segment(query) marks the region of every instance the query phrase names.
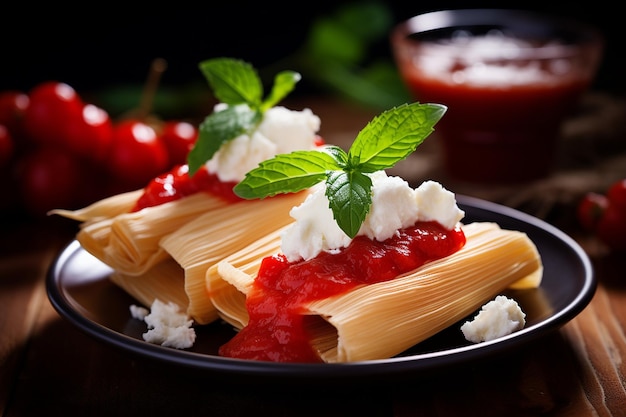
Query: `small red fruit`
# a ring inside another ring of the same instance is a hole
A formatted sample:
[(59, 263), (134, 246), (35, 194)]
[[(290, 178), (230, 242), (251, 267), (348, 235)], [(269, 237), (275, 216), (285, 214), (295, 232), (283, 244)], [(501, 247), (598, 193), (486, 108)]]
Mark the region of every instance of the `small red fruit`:
[(24, 125), (25, 133), (34, 141), (41, 144), (48, 144), (63, 145), (66, 139), (68, 126), (80, 120), (83, 106), (82, 101), (74, 89), (67, 84), (54, 81), (50, 81), (39, 84), (32, 89), (29, 94), (30, 103), (24, 112)]
[(608, 205), (608, 200), (605, 195), (591, 192), (584, 195), (580, 201), (577, 208), (577, 215), (579, 222), (585, 230), (592, 232), (596, 230), (597, 226), (605, 211)]
[(611, 205), (615, 205), (623, 210), (624, 216), (626, 219), (626, 179), (622, 179), (613, 183), (609, 188), (606, 195)]
[(614, 204), (610, 203), (604, 212), (602, 217), (599, 222), (596, 231), (598, 238), (606, 244), (613, 250), (618, 251), (626, 251), (626, 211), (622, 208)]
[(142, 188), (148, 184), (153, 178), (166, 171), (169, 165), (169, 160), (166, 147), (152, 126), (137, 120), (126, 120), (121, 122), (114, 127), (113, 139), (108, 158), (108, 166), (113, 177), (118, 181), (122, 182), (126, 189)]
[(198, 132), (196, 127), (190, 123), (182, 121), (166, 121), (163, 126), (161, 137), (167, 148), (171, 165), (185, 164), (187, 160), (187, 156), (189, 152), (193, 147), (198, 137)]
[(73, 123), (67, 125), (66, 136), (64, 140), (65, 147), (74, 154), (102, 165), (106, 164), (106, 158), (112, 143), (113, 137), (113, 124), (108, 113), (104, 110), (92, 104), (85, 104), (82, 109), (81, 117)]
[(14, 137), (21, 135), (23, 130), (23, 121), (24, 113), (29, 105), (30, 101), (28, 95), (20, 91), (8, 90), (6, 91), (0, 92), (0, 123), (6, 127)]
[(622, 179), (611, 184), (606, 194), (587, 193), (579, 203), (577, 210), (577, 215), (580, 223), (587, 230), (592, 232), (613, 251), (626, 251), (626, 179)]
[(8, 166), (14, 154), (15, 146), (13, 138), (8, 128), (1, 124), (0, 125), (0, 169)]
[(80, 192), (83, 188), (83, 178), (85, 171), (80, 162), (65, 151), (49, 147), (42, 147), (23, 156), (16, 166), (16, 179), (21, 200), (24, 207), (32, 214), (36, 216), (42, 216), (50, 210), (56, 208), (76, 208), (79, 203)]

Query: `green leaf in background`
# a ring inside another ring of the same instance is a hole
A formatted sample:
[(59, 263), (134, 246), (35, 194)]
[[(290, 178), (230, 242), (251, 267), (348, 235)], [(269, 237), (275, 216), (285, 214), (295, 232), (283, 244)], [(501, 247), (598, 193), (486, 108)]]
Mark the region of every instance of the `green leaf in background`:
[(366, 48), (362, 41), (349, 30), (331, 18), (324, 18), (314, 22), (307, 40), (306, 47), (307, 52), (311, 61), (317, 61), (321, 67), (330, 61), (343, 65), (351, 65), (362, 60), (366, 53)]
[[(389, 6), (382, 0), (339, 2), (336, 7), (312, 22), (305, 37), (295, 51), (260, 69), (261, 79), (269, 83), (276, 73), (286, 68), (296, 71), (318, 90), (366, 107), (382, 111), (412, 100), (392, 58), (389, 36), (394, 20)], [(204, 116), (203, 109), (212, 104), (201, 91), (202, 83), (169, 89), (161, 85), (155, 96), (154, 106), (155, 112), (167, 118), (199, 118)], [(138, 85), (112, 87), (100, 92), (95, 100), (114, 115), (119, 115), (137, 106), (143, 88)], [(251, 83), (255, 92), (239, 91), (237, 87), (228, 87), (231, 91), (221, 96), (220, 101), (236, 103), (247, 102), (253, 107), (262, 103), (261, 83), (252, 74), (256, 71), (244, 62), (239, 62), (242, 67), (248, 66), (242, 83)], [(208, 78), (214, 78), (214, 84), (230, 84), (216, 75), (228, 72), (228, 68), (216, 68), (214, 77), (212, 68)], [(263, 107), (268, 108), (269, 101), (276, 103), (275, 95), (271, 93)], [(221, 63), (217, 60), (217, 64), (200, 63), (201, 72), (204, 65), (210, 67)]]
[(391, 13), (383, 1), (369, 1), (360, 1), (342, 5), (332, 14), (333, 18), (337, 23), (351, 32), (356, 37), (365, 42), (372, 43), (388, 36), (389, 27), (393, 24), (393, 19)]
[(369, 68), (350, 68), (334, 63), (328, 63), (324, 66), (321, 66), (315, 74), (309, 78), (323, 84), (324, 88), (341, 97), (361, 105), (376, 109), (387, 109), (411, 101), (401, 80), (397, 74), (396, 68), (390, 64), (377, 66), (377, 73), (368, 72)]
[(181, 119), (190, 120), (202, 116), (205, 108), (211, 104), (203, 90), (206, 84), (201, 80), (181, 86), (173, 86), (161, 85), (155, 93), (149, 109), (145, 110), (140, 108), (142, 96), (145, 92), (145, 87), (139, 84), (120, 84), (108, 86), (100, 91), (86, 95), (85, 100), (96, 103), (101, 107), (105, 108), (113, 119), (118, 120), (129, 118), (140, 118), (145, 117), (147, 112), (163, 120), (172, 119)]
[(413, 100), (400, 76), (392, 56), (389, 41), (389, 35), (394, 23), (392, 14), (388, 6), (382, 1), (356, 1), (338, 6), (336, 10), (313, 21), (302, 46), (292, 53), (264, 70), (268, 72), (279, 66), (287, 66), (302, 73), (305, 78), (330, 93), (358, 104), (375, 109), (384, 110)]

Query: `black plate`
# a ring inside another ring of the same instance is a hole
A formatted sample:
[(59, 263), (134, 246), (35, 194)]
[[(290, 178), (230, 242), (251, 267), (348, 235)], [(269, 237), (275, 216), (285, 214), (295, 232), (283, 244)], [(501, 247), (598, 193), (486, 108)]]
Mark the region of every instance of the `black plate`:
[(190, 350), (178, 350), (144, 342), (141, 335), (147, 330), (144, 323), (131, 317), (128, 306), (137, 302), (107, 279), (111, 269), (85, 251), (77, 241), (72, 241), (55, 259), (48, 273), (47, 282), (48, 297), (59, 314), (91, 336), (120, 348), (142, 356), (196, 369), (240, 375), (271, 377), (338, 378), (386, 377), (435, 370), (442, 367), (478, 359), (517, 347), (561, 326), (581, 312), (590, 301), (595, 291), (596, 284), (590, 260), (580, 246), (564, 233), (543, 221), (508, 207), (465, 196), (457, 196), (458, 205), (467, 212), (463, 222), (489, 221), (498, 223), (502, 228), (523, 231), (536, 243), (544, 264), (544, 277), (539, 289), (509, 291), (505, 294), (515, 299), (526, 314), (527, 323), (525, 329), (493, 341), (475, 344), (465, 341), (460, 330), (462, 321), (394, 358), (343, 364), (288, 364), (232, 359), (217, 356), (217, 348), (234, 334), (229, 326), (218, 322), (196, 328), (197, 338), (195, 345)]

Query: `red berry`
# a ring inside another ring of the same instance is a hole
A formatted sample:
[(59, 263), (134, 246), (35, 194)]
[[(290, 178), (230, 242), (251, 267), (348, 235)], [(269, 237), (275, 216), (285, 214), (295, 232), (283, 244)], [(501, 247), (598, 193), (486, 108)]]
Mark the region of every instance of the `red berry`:
[(8, 166), (14, 154), (15, 146), (11, 132), (4, 125), (0, 124), (0, 168)]
[(624, 212), (624, 217), (626, 217), (626, 179), (622, 179), (613, 183), (609, 188), (606, 195), (611, 205), (621, 208)]
[(106, 158), (112, 143), (113, 137), (113, 124), (108, 113), (104, 110), (92, 104), (85, 104), (82, 109), (80, 118), (73, 123), (67, 125), (66, 137), (64, 139), (65, 147), (74, 154), (102, 165), (106, 164)]
[(23, 133), (23, 121), (24, 113), (29, 106), (30, 100), (27, 94), (19, 91), (9, 90), (0, 92), (0, 123), (9, 129), (10, 133), (15, 137), (21, 136)]
[(16, 169), (18, 188), (23, 206), (33, 215), (42, 216), (51, 209), (58, 208), (76, 208), (80, 203), (80, 190), (85, 189), (83, 180), (85, 172), (84, 168), (79, 161), (66, 152), (55, 148), (47, 147), (42, 147), (25, 155), (18, 161)]
[(127, 189), (142, 188), (148, 184), (150, 180), (166, 171), (169, 165), (169, 161), (165, 145), (152, 126), (137, 120), (125, 120), (114, 127), (113, 139), (110, 151), (107, 159), (110, 171), (114, 178), (123, 183)]
[(47, 144), (64, 145), (67, 136), (68, 126), (80, 120), (83, 106), (82, 100), (71, 86), (64, 83), (49, 81), (40, 84), (33, 88), (29, 94), (30, 103), (24, 112), (24, 125), (25, 133), (34, 141), (41, 144)]
[(167, 148), (171, 165), (185, 164), (187, 160), (187, 155), (196, 142), (198, 136), (198, 132), (195, 126), (187, 122), (179, 121), (167, 121), (163, 126), (161, 136)]
[(577, 208), (577, 215), (579, 222), (586, 231), (595, 231), (599, 222), (602, 217), (605, 210), (608, 205), (608, 200), (605, 195), (591, 192), (584, 195), (580, 201)]
[(602, 217), (597, 226), (596, 233), (599, 239), (609, 246), (612, 250), (621, 251), (626, 251), (626, 210), (614, 204), (610, 203), (604, 212)]

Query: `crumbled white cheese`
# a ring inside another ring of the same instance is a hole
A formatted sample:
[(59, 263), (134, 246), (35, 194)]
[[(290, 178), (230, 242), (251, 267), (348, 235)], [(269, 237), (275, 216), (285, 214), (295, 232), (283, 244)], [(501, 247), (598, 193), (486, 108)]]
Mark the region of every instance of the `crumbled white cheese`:
[(148, 326), (148, 331), (142, 335), (143, 339), (150, 343), (181, 349), (189, 348), (194, 344), (196, 337), (195, 331), (192, 326), (193, 322), (186, 314), (180, 312), (179, 306), (171, 302), (166, 304), (158, 300), (154, 300), (149, 313), (146, 308), (131, 305), (130, 309), (133, 317), (145, 321)]
[[(242, 180), (247, 172), (257, 167), (259, 163), (278, 154), (288, 153), (298, 150), (305, 150), (314, 149), (317, 136), (321, 123), (320, 118), (307, 108), (301, 111), (295, 111), (279, 106), (275, 106), (266, 111), (262, 121), (253, 133), (243, 134), (224, 144), (206, 164), (209, 172), (217, 175), (220, 180), (226, 182), (233, 181), (237, 182)], [(221, 103), (214, 108), (216, 112), (226, 107)]]
[(465, 213), (457, 207), (455, 194), (443, 188), (440, 183), (433, 181), (424, 181), (418, 188), (414, 190), (415, 203), (418, 211), (418, 220), (423, 221), (437, 221), (444, 227), (448, 229), (454, 228), (463, 217)]
[(474, 319), (466, 322), (461, 326), (461, 330), (468, 341), (476, 343), (493, 340), (522, 329), (525, 325), (525, 313), (522, 311), (517, 302), (501, 295), (484, 305)]
[[(369, 212), (358, 233), (380, 241), (390, 238), (398, 230), (412, 225), (419, 221), (436, 221), (451, 230), (464, 217), (464, 212), (457, 206), (454, 194), (433, 181), (426, 181), (416, 189), (412, 189), (406, 181), (399, 177), (389, 176), (382, 170), (370, 175), (372, 179), (372, 204)], [(282, 251), (289, 261), (306, 260), (313, 258), (322, 251), (333, 251), (348, 246), (351, 240), (339, 227), (333, 217), (325, 191), (325, 185), (320, 183), (301, 205), (293, 208), (290, 214), (296, 221), (282, 233)]]
[(130, 308), (131, 316), (135, 319), (143, 321), (148, 314), (149, 314), (149, 310), (144, 307), (135, 305), (131, 305)]

